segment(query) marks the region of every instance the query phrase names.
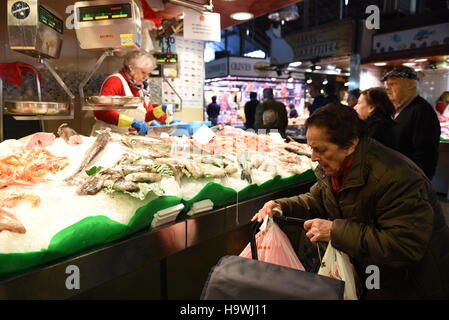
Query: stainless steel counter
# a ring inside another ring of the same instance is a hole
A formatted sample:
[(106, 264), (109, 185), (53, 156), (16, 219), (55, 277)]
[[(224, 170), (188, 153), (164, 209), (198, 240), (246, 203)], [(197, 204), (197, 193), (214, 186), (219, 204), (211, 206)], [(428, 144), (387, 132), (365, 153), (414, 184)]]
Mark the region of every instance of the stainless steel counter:
[[(173, 295), (166, 292), (175, 281), (171, 280), (178, 271), (167, 271), (167, 258), (170, 270), (186, 267), (193, 263), (190, 257), (198, 247), (207, 252), (213, 250), (213, 255), (222, 256), (230, 253), (227, 249), (219, 250), (207, 248), (209, 242), (213, 242), (221, 236), (231, 233), (248, 225), (252, 216), (268, 200), (307, 192), (312, 183), (310, 182), (285, 190), (272, 193), (223, 208), (199, 214), (189, 219), (167, 225), (148, 231), (143, 231), (132, 236), (107, 245), (100, 246), (72, 256), (10, 276), (6, 279), (0, 281), (0, 299), (50, 299), (89, 298), (109, 298), (113, 291), (115, 298), (128, 298), (129, 294), (138, 291), (142, 292), (142, 297), (160, 299), (169, 298)], [(80, 289), (70, 289), (66, 288), (66, 282), (73, 273), (66, 270), (70, 266), (75, 266), (79, 269)], [(247, 243), (247, 238), (230, 237), (229, 245), (239, 249)], [(205, 264), (200, 273), (201, 282), (211, 266)], [(181, 291), (177, 291), (180, 297), (184, 297)], [(202, 261), (196, 261), (200, 266)]]

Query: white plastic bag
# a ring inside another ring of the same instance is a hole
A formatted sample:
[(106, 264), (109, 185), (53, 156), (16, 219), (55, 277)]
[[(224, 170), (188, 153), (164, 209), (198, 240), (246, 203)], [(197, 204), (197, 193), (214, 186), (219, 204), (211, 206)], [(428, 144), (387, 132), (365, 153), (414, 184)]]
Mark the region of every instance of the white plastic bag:
[[(297, 256), (287, 236), (273, 220), (267, 215), (259, 231), (256, 235), (256, 243), (258, 256), (258, 260), (299, 270), (304, 271), (304, 268)], [(250, 244), (248, 244), (246, 248), (241, 252), (240, 256), (251, 259), (252, 257)]]
[(356, 285), (354, 276), (355, 270), (347, 254), (344, 253), (334, 248), (331, 244), (330, 241), (324, 254), (318, 274), (332, 278), (344, 281), (345, 283), (344, 300), (357, 300)]

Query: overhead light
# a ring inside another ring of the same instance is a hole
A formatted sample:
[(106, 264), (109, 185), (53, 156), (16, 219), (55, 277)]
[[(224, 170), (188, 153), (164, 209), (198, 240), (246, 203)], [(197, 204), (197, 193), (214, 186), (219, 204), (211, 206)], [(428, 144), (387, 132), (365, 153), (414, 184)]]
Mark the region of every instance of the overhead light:
[(336, 68), (336, 66), (334, 65), (327, 65), (327, 69), (331, 70), (335, 70)]
[(294, 78), (290, 76), (287, 81), (289, 82), (293, 82), (294, 80)]
[(295, 20), (299, 18), (298, 9), (298, 7), (295, 4), (288, 6), (276, 12), (268, 14), (268, 19), (276, 21), (280, 21), (284, 20), (288, 22), (289, 21)]
[(341, 73), (342, 70), (340, 68), (336, 68), (335, 70), (337, 73)]
[(312, 80), (310, 79), (306, 81), (309, 85), (310, 84), (312, 83)]
[(313, 70), (309, 68), (310, 69), (306, 69), (306, 72), (313, 72)]
[(416, 65), (416, 63), (412, 62), (406, 62), (408, 63), (403, 63), (403, 65), (408, 67), (412, 67)]
[(293, 62), (289, 64), (289, 67), (297, 67), (301, 65), (303, 63), (300, 61), (296, 62)]
[(285, 20), (281, 20), (281, 25), (284, 25), (285, 24)]
[(255, 16), (251, 13), (247, 12), (235, 12), (230, 15), (231, 18), (235, 20), (239, 20), (242, 21), (251, 19)]
[(429, 59), (425, 58), (421, 58), (423, 59), (418, 59), (414, 61), (416, 62), (425, 62)]
[(388, 64), (385, 62), (377, 62), (379, 63), (374, 63), (375, 66), (385, 66)]
[(322, 67), (317, 65), (316, 67), (315, 65), (315, 69), (319, 70), (323, 68)]
[(276, 81), (278, 79), (274, 78), (271, 78), (271, 81)]
[(328, 80), (325, 80), (321, 83), (324, 85), (328, 84)]

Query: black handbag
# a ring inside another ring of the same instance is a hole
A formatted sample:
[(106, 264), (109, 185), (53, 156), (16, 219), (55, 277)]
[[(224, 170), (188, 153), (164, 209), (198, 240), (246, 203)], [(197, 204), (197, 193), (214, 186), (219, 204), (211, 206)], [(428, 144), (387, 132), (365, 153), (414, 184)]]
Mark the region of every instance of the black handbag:
[[(298, 270), (257, 260), (257, 253), (255, 235), (260, 224), (254, 224), (250, 236), (251, 249), (253, 259), (250, 259), (238, 256), (223, 256), (216, 265), (212, 268), (204, 287), (201, 296), (201, 300), (343, 300), (344, 292), (344, 281), (338, 280), (312, 273)], [(276, 219), (277, 222), (292, 222), (292, 218), (287, 218), (281, 217)], [(297, 219), (297, 223), (304, 223), (303, 219)]]

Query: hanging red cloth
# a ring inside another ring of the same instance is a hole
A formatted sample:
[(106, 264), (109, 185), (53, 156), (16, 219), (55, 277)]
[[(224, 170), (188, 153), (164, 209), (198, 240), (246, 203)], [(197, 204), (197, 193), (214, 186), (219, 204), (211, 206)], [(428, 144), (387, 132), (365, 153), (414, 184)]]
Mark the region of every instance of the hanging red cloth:
[(160, 12), (156, 11), (153, 10), (146, 0), (142, 0), (142, 5), (143, 13), (144, 17), (143, 18), (151, 21), (154, 22), (155, 26), (158, 27), (162, 24), (162, 15)]
[(22, 86), (22, 74), (27, 73), (37, 73), (41, 82), (42, 76), (40, 72), (32, 65), (26, 63), (20, 62), (11, 62), (9, 63), (0, 63), (0, 78), (10, 83), (18, 86)]
[(337, 176), (333, 176), (331, 177), (332, 189), (336, 192), (340, 191), (341, 187), (343, 184), (349, 172), (349, 170), (353, 160), (353, 154), (352, 154), (346, 158), (342, 168)]

